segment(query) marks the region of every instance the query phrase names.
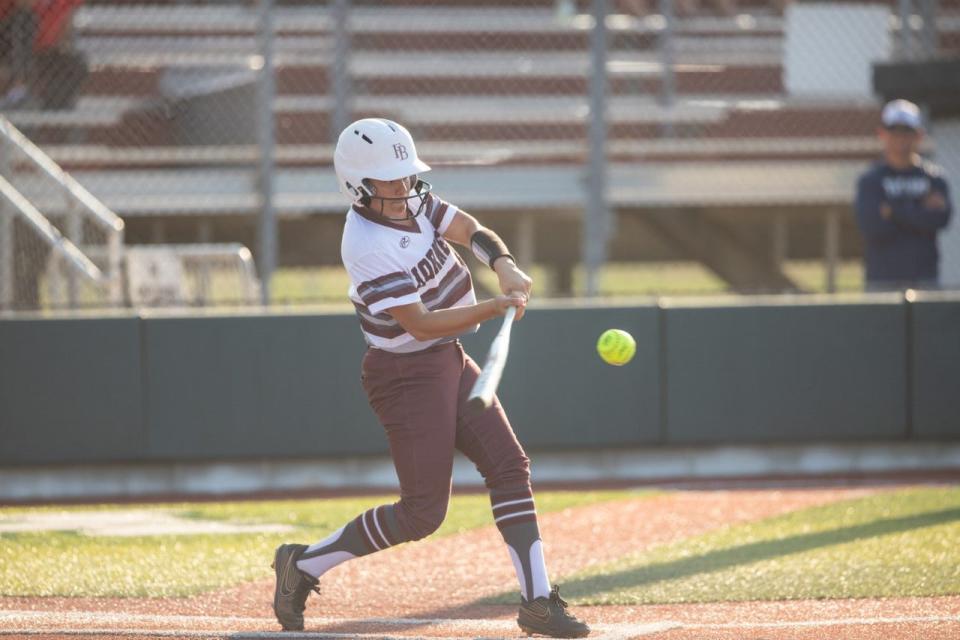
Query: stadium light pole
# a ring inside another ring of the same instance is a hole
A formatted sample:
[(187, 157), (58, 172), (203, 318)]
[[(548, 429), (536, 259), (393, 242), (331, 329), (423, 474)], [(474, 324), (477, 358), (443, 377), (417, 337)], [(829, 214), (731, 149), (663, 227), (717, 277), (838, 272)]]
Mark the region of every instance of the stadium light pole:
[(258, 37), (262, 64), (259, 77), (258, 140), (260, 149), (258, 179), (261, 206), (258, 230), (258, 259), (261, 282), (261, 304), (269, 305), (271, 298), (270, 286), (277, 259), (277, 227), (274, 198), (275, 194), (275, 126), (273, 108), (275, 97), (275, 86), (273, 56), (274, 43), (273, 0), (260, 0), (259, 29)]
[(590, 117), (589, 128), (589, 164), (587, 170), (587, 182), (585, 214), (583, 220), (583, 253), (586, 275), (586, 295), (595, 297), (599, 291), (599, 271), (606, 260), (608, 238), (612, 231), (611, 216), (607, 196), (607, 163), (606, 155), (607, 133), (607, 47), (606, 18), (608, 11), (608, 0), (592, 0), (592, 12), (594, 21), (591, 37)]

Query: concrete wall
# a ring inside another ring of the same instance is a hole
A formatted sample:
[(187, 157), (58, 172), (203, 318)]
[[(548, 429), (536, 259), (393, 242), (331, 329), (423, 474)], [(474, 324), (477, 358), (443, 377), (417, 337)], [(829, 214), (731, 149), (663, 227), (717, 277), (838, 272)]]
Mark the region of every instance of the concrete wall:
[[(794, 442), (938, 441), (960, 439), (960, 393), (960, 298), (940, 295), (909, 302), (892, 295), (846, 301), (790, 300), (625, 306), (567, 305), (533, 309), (515, 329), (500, 395), (522, 444), (531, 449), (579, 450), (638, 446)], [(354, 317), (340, 314), (249, 314), (243, 315), (157, 315), (83, 319), (0, 319), (0, 464), (286, 459), (386, 454), (386, 441), (362, 393), (358, 373), (364, 345)], [(597, 336), (608, 327), (626, 328), (637, 339), (638, 356), (624, 368), (604, 365), (593, 350)], [(492, 322), (464, 340), (468, 352), (481, 362), (498, 323)]]

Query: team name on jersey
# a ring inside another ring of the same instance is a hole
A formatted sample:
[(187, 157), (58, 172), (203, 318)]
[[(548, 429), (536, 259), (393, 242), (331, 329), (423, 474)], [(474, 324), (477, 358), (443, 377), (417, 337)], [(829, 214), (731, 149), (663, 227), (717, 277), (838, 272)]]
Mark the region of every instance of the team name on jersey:
[(410, 271), (416, 284), (417, 289), (421, 289), (425, 287), (427, 282), (432, 279), (435, 275), (441, 271), (452, 251), (451, 247), (441, 236), (437, 235), (430, 248), (425, 255)]
[(930, 179), (926, 176), (888, 176), (883, 178), (882, 183), (883, 189), (887, 198), (894, 199), (907, 197), (912, 198), (923, 197), (930, 189)]

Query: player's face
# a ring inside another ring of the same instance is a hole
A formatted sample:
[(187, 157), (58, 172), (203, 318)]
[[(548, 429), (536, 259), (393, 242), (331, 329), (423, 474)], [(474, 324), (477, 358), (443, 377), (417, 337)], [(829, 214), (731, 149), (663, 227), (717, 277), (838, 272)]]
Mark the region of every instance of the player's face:
[(380, 212), (385, 216), (393, 218), (407, 218), (407, 201), (403, 199), (409, 194), (412, 188), (412, 179), (408, 177), (400, 179), (388, 181), (369, 179), (370, 186), (373, 187), (375, 195), (372, 199), (371, 205), (373, 209)]
[(917, 153), (922, 137), (922, 132), (907, 127), (896, 126), (880, 129), (880, 138), (883, 145), (885, 156), (896, 163), (905, 164), (912, 162), (913, 155)]

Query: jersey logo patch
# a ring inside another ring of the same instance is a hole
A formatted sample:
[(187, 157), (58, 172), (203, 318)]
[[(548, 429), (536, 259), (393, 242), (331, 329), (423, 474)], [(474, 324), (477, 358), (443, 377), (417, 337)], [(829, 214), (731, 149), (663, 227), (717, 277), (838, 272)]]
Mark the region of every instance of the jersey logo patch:
[(411, 240), (410, 240), (409, 236), (403, 236), (400, 241), (400, 247), (404, 249), (407, 248), (410, 244)]

